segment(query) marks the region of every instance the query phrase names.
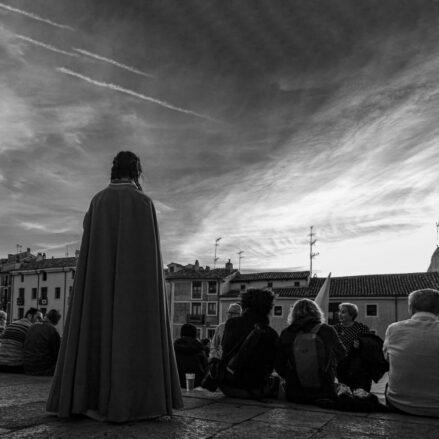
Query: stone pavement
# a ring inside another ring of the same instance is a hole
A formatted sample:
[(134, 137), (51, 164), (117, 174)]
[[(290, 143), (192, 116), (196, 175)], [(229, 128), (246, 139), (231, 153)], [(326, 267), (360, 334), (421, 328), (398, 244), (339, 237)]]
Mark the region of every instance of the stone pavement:
[(275, 400), (266, 403), (253, 401), (226, 398), (220, 393), (212, 393), (199, 389), (189, 392), (184, 392), (184, 409), (177, 411), (171, 419), (122, 424), (100, 423), (81, 416), (70, 420), (60, 420), (56, 416), (45, 413), (45, 404), (50, 384), (50, 378), (7, 374), (0, 374), (0, 439), (13, 438), (82, 438), (125, 438), (180, 439), (210, 438), (223, 439), (285, 439), (289, 438), (314, 439), (373, 439), (393, 438), (404, 439), (414, 438), (431, 439), (439, 439), (439, 419), (425, 418), (387, 413), (376, 413), (370, 414), (337, 412), (312, 406), (294, 404)]

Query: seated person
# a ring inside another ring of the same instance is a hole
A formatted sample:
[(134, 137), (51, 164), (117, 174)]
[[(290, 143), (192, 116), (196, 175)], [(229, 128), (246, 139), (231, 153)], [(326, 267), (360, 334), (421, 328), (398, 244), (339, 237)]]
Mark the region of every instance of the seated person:
[(7, 314), (5, 311), (1, 310), (0, 311), (0, 336), (4, 331), (6, 327), (7, 318)]
[(224, 378), (220, 384), (220, 388), (226, 396), (241, 398), (257, 398), (275, 396), (270, 385), (270, 377), (273, 370), (278, 336), (275, 330), (269, 326), (269, 315), (273, 305), (274, 295), (270, 290), (250, 289), (241, 294), (242, 315), (238, 317), (227, 320), (222, 340), (222, 355), (220, 367), (224, 374)]
[(289, 326), (283, 330), (280, 336), (275, 366), (276, 372), (285, 379), (285, 392), (287, 400), (302, 403), (317, 403), (321, 400), (336, 401), (336, 390), (335, 379), (337, 362), (346, 356), (346, 350), (333, 327), (324, 323), (324, 314), (314, 301), (307, 299), (301, 299), (296, 302), (292, 308), (288, 317)]
[(29, 375), (37, 375), (52, 376), (54, 373), (60, 345), (60, 335), (55, 327), (61, 318), (60, 312), (52, 308), (48, 313), (45, 318), (43, 323), (36, 323), (30, 327), (27, 332), (24, 344), (23, 362), (24, 372)]
[(340, 322), (334, 326), (341, 341), (347, 349), (348, 356), (339, 362), (337, 372), (338, 380), (350, 387), (352, 391), (361, 388), (369, 392), (371, 388), (372, 380), (369, 369), (366, 364), (362, 360), (360, 353), (360, 337), (365, 334), (370, 334), (369, 328), (365, 325), (356, 321), (358, 314), (358, 308), (355, 304), (349, 303), (341, 303), (339, 306), (339, 318)]
[(410, 319), (393, 323), (387, 328), (383, 351), (390, 364), (388, 385), (386, 395), (387, 402), (389, 406), (403, 412), (416, 415), (439, 417), (439, 315), (439, 291), (431, 289), (413, 291), (408, 297), (408, 304)]
[(30, 308), (26, 313), (24, 318), (13, 322), (5, 329), (0, 338), (0, 371), (2, 372), (23, 373), (23, 346), (27, 332), (33, 323), (42, 321), (42, 312), (34, 308)]
[(204, 347), (200, 341), (196, 339), (197, 334), (197, 330), (195, 326), (191, 324), (184, 324), (181, 328), (180, 336), (174, 343), (174, 349), (176, 356), (177, 365), (180, 383), (181, 387), (186, 387), (186, 373), (195, 373), (195, 380), (194, 387), (198, 387), (205, 375), (207, 364), (207, 356)]

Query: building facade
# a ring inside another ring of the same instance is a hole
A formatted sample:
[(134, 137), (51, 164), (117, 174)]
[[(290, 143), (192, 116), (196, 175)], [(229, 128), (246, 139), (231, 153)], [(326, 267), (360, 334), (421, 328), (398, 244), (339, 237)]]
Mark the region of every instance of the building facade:
[(197, 328), (198, 338), (212, 338), (215, 330), (220, 321), (220, 296), (230, 290), (230, 282), (237, 273), (230, 261), (226, 264), (225, 268), (216, 269), (204, 268), (199, 265), (197, 260), (195, 264), (183, 267), (179, 264), (170, 264), (166, 275), (167, 287), (170, 299), (170, 318), (172, 326), (172, 334), (174, 339), (180, 337), (181, 326), (186, 323), (194, 324)]
[[(338, 322), (338, 305), (343, 302), (350, 302), (358, 306), (359, 312), (357, 320), (365, 324), (383, 338), (388, 325), (396, 321), (407, 319), (409, 315), (408, 310), (407, 296), (413, 291), (425, 288), (431, 288), (439, 290), (439, 272), (421, 272), (417, 273), (385, 274), (339, 277), (332, 277), (330, 284), (329, 307), (327, 318), (329, 324), (334, 324)], [(271, 326), (280, 333), (287, 325), (287, 318), (291, 307), (298, 299), (305, 298), (315, 299), (325, 279), (314, 277), (309, 280), (308, 284), (303, 286), (277, 287), (273, 284), (273, 291), (276, 297), (271, 317)], [(240, 290), (232, 289), (220, 296), (221, 307), (224, 311), (232, 302), (239, 300)], [(260, 284), (256, 282), (248, 282), (247, 288), (256, 286)]]
[(77, 258), (76, 257), (54, 258), (46, 259), (44, 255), (39, 254), (35, 259), (22, 264), (19, 268), (11, 271), (12, 281), (12, 288), (10, 312), (11, 316), (11, 320), (21, 319), (28, 308), (34, 307), (41, 310), (43, 314), (52, 309), (58, 310), (62, 316), (57, 326), (59, 333), (62, 334), (69, 303), (69, 298), (71, 294), (75, 275)]

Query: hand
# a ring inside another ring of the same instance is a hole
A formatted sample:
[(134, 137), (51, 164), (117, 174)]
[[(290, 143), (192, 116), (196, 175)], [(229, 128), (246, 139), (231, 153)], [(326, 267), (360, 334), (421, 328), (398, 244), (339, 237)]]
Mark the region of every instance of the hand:
[(355, 349), (358, 349), (360, 345), (359, 340), (354, 340), (353, 344), (353, 348)]

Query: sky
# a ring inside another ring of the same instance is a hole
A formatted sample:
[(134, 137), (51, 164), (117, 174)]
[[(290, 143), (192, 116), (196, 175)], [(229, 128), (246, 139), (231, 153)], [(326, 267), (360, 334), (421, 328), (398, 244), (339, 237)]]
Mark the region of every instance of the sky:
[(164, 263), (195, 263), (213, 266), (214, 244), (218, 240), (216, 267), (222, 267), (229, 258), (237, 269), (241, 250), (241, 271), (309, 270), (309, 226), (315, 231), (313, 273), (335, 276), (426, 271), (437, 242), (439, 163), (439, 2), (434, 0), (251, 0), (126, 0), (122, 2), (114, 0), (0, 0), (0, 257), (16, 252), (17, 245), (58, 258), (80, 247), (83, 217), (93, 195), (108, 185), (112, 160), (119, 150), (131, 150), (139, 155), (144, 169), (142, 188), (154, 201), (158, 215)]

